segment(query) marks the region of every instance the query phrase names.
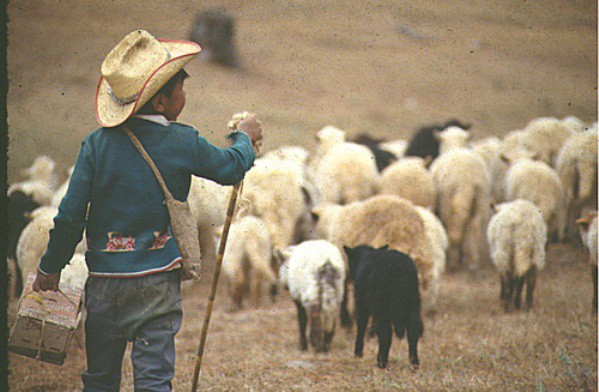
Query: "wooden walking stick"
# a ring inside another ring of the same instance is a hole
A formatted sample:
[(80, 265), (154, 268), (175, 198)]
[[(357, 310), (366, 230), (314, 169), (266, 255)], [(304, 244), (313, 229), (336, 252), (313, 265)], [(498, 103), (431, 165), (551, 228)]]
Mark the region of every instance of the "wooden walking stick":
[(241, 192), (243, 180), (240, 183), (236, 184), (232, 190), (227, 210), (226, 219), (221, 237), (219, 243), (215, 264), (215, 268), (208, 303), (202, 328), (200, 342), (195, 362), (195, 366), (192, 387), (192, 392), (196, 392), (199, 378), (199, 374), (205, 345), (206, 337), (216, 293), (225, 248), (229, 230), (231, 225), (235, 210), (237, 200)]
[[(198, 384), (201, 365), (209, 323), (215, 298), (226, 244), (229, 231), (235, 212), (237, 200), (242, 192), (243, 180), (235, 185), (231, 193), (227, 209), (225, 221), (220, 239), (215, 262), (215, 269), (213, 274), (213, 278), (204, 320), (201, 333), (200, 341), (197, 354), (195, 360), (195, 366), (192, 387), (192, 392), (196, 392)], [(250, 113), (244, 112), (243, 113), (235, 114), (232, 119), (228, 124), (229, 130), (235, 130), (238, 122), (247, 117)], [(257, 156), (259, 153), (259, 146), (253, 146)]]

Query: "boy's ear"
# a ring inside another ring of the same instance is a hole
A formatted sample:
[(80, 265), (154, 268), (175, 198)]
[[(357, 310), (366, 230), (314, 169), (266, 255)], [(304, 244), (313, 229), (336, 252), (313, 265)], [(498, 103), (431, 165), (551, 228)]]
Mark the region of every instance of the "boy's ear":
[(164, 105), (164, 94), (160, 93), (158, 93), (152, 98), (151, 102), (153, 107), (156, 112), (160, 114), (164, 113), (165, 108)]

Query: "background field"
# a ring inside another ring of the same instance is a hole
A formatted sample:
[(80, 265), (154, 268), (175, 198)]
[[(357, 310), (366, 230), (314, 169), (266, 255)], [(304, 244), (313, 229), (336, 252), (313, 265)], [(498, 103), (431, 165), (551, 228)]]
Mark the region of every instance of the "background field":
[[(193, 77), (186, 82), (187, 106), (179, 120), (193, 124), (211, 141), (224, 145), (224, 126), (232, 113), (242, 110), (256, 111), (264, 124), (265, 150), (291, 144), (313, 148), (315, 131), (330, 123), (348, 131), (349, 136), (364, 132), (389, 139), (408, 138), (418, 126), (454, 118), (471, 123), (474, 138), (504, 134), (539, 116), (577, 116), (587, 122), (597, 121), (597, 1), (413, 1), (300, 1), (257, 0), (250, 2), (223, 1), (219, 3), (237, 19), (237, 46), (244, 69), (237, 72), (196, 60), (186, 68)], [(364, 359), (353, 358), (353, 332), (339, 331), (329, 355), (299, 352), (294, 306), (285, 292), (276, 303), (230, 313), (224, 291), (219, 292), (208, 339), (200, 388), (213, 391), (349, 390), (537, 390), (597, 390), (597, 318), (590, 313), (591, 282), (585, 255), (577, 244), (559, 244), (549, 248), (547, 268), (539, 278), (534, 311), (504, 315), (499, 308), (499, 282), (492, 267), (486, 264), (478, 271), (453, 273), (443, 276), (438, 313), (424, 315), (425, 334), (420, 344), (422, 368), (414, 374), (408, 366), (406, 341), (394, 340), (389, 371), (376, 369), (376, 340), (367, 342)], [(197, 13), (215, 5), (207, 1), (167, 1), (15, 0), (9, 2), (9, 95), (9, 183), (21, 179), (19, 171), (40, 154), (50, 155), (63, 170), (73, 164), (82, 138), (97, 127), (92, 107), (102, 59), (125, 34), (140, 28), (165, 38), (187, 38)], [(74, 341), (65, 366), (59, 367), (10, 354), (10, 390), (21, 391), (64, 391), (80, 389), (79, 374), (86, 364), (80, 342)], [(176, 390), (189, 390), (212, 266), (207, 266), (202, 285), (186, 289), (184, 326), (177, 339), (178, 351)], [(123, 390), (132, 390), (131, 368), (125, 360)], [(15, 300), (9, 307), (9, 321), (14, 320)]]

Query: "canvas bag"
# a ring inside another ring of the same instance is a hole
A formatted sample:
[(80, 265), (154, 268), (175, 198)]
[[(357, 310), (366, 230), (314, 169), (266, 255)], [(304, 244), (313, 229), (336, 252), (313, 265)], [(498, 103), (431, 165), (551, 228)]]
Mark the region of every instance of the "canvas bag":
[(175, 199), (168, 189), (161, 174), (151, 158), (148, 154), (139, 140), (128, 127), (123, 126), (125, 131), (150, 167), (164, 192), (166, 205), (170, 216), (170, 221), (172, 233), (182, 257), (182, 261), (180, 271), (182, 280), (200, 280), (201, 254), (197, 226), (187, 200), (181, 201)]

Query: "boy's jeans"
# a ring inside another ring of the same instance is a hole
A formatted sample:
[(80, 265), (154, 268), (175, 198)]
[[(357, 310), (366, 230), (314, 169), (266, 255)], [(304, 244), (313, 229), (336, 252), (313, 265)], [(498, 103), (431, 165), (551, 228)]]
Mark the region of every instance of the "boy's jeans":
[(87, 314), (85, 323), (87, 368), (82, 375), (85, 391), (120, 391), (122, 360), (128, 341), (133, 341), (131, 355), (134, 371), (134, 386), (136, 391), (171, 391), (171, 381), (174, 376), (175, 354), (174, 338), (181, 325), (182, 314), (179, 270), (134, 278), (88, 278), (85, 291), (85, 303)]

